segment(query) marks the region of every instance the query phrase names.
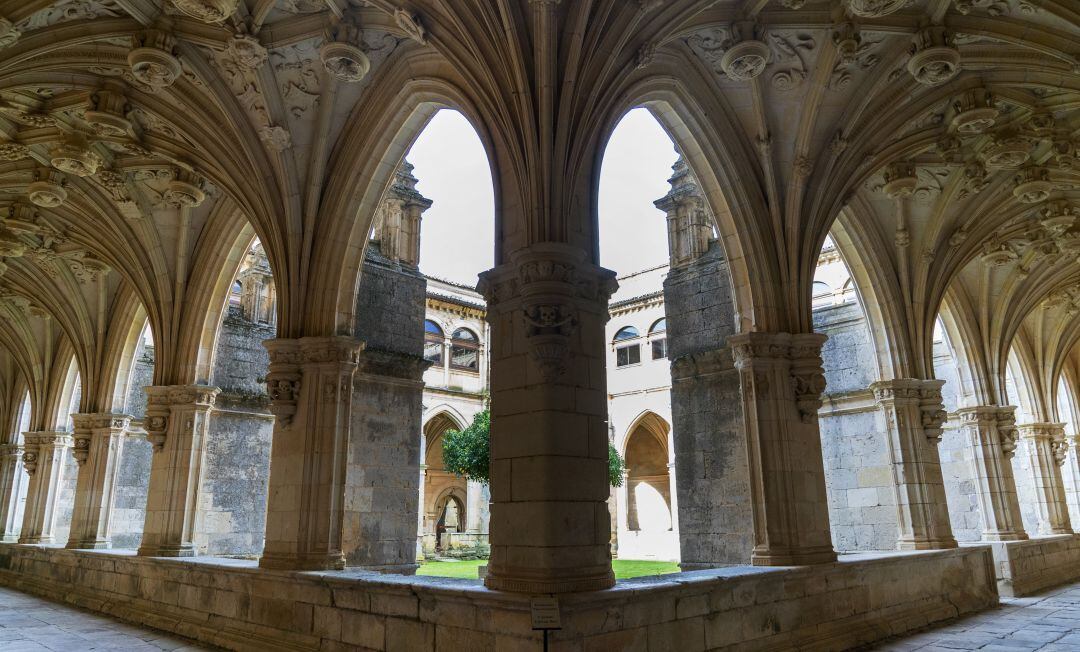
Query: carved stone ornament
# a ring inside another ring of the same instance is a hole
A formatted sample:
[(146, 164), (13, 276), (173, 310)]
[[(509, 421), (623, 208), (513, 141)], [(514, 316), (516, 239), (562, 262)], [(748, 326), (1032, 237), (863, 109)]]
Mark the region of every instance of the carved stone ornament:
[(28, 147), (18, 143), (8, 142), (0, 144), (0, 160), (5, 161), (15, 161), (27, 158), (31, 155)]
[(739, 42), (725, 52), (720, 61), (720, 66), (730, 79), (737, 81), (748, 81), (757, 77), (762, 73), (769, 62), (771, 55), (771, 50), (765, 42), (752, 39)]
[(348, 43), (329, 41), (321, 46), (319, 53), (320, 59), (328, 73), (338, 80), (345, 82), (359, 82), (369, 73), (371, 66), (370, 59), (360, 48)]
[(525, 332), (531, 355), (545, 381), (552, 382), (565, 373), (569, 357), (569, 339), (577, 328), (578, 320), (572, 309), (566, 306), (547, 304), (536, 304), (523, 309), (522, 317), (525, 324)]
[(208, 23), (221, 23), (236, 10), (237, 0), (172, 0), (174, 6), (182, 13)]
[(38, 467), (38, 453), (36, 447), (32, 447), (28, 446), (23, 453), (22, 459), (24, 469), (29, 476), (33, 476), (35, 474)]
[(182, 68), (178, 59), (171, 53), (170, 38), (165, 34), (157, 30), (149, 30), (139, 44), (129, 52), (127, 59), (132, 75), (136, 81), (147, 86), (152, 91), (157, 92), (172, 85), (182, 73)]
[(291, 147), (292, 143), (292, 138), (290, 132), (282, 127), (276, 125), (272, 125), (259, 130), (260, 139), (269, 147), (273, 150), (279, 152), (283, 151)]
[(54, 208), (62, 205), (67, 198), (67, 193), (61, 184), (50, 180), (40, 180), (31, 183), (27, 187), (27, 193), (28, 197), (32, 203), (38, 206), (46, 208)]
[(233, 61), (242, 68), (248, 70), (255, 70), (268, 59), (267, 49), (253, 36), (246, 34), (239, 33), (234, 35), (227, 45), (227, 50)]
[(1048, 199), (1053, 189), (1048, 172), (1045, 168), (1035, 167), (1029, 167), (1017, 174), (1013, 191), (1014, 196), (1021, 202), (1029, 204), (1039, 203)]
[(939, 85), (950, 80), (958, 74), (961, 68), (960, 53), (952, 44), (952, 36), (942, 26), (933, 26), (925, 29), (918, 33), (913, 42), (907, 68), (911, 75), (920, 83), (931, 86)]
[(856, 16), (868, 18), (874, 18), (892, 14), (910, 4), (910, 0), (844, 0), (844, 4), (849, 12)]
[(144, 420), (144, 427), (147, 433), (147, 440), (151, 443), (154, 453), (162, 451), (166, 440), (168, 424), (168, 416), (162, 415), (155, 415), (153, 416), (147, 416)]
[(79, 143), (68, 143), (55, 147), (50, 154), (50, 162), (53, 167), (64, 172), (81, 177), (94, 176), (103, 161), (96, 153)]
[(12, 22), (0, 16), (0, 49), (7, 47), (15, 43), (20, 38), (21, 33)]
[(84, 112), (84, 118), (98, 134), (114, 137), (127, 137), (134, 136), (133, 124), (125, 117), (128, 111), (126, 99), (123, 95), (109, 90), (101, 90), (91, 96), (90, 107)]
[(997, 417), (997, 428), (1000, 439), (1000, 444), (1004, 455), (1008, 460), (1014, 457), (1018, 444), (1020, 438), (1020, 434), (1015, 421), (1015, 417), (1012, 407), (1000, 410)]
[(983, 150), (983, 159), (987, 167), (1003, 169), (1015, 169), (1027, 162), (1031, 154), (1032, 145), (1026, 138), (1016, 135), (1000, 138), (995, 138), (993, 143)]
[(792, 385), (801, 419), (803, 423), (811, 423), (817, 418), (818, 412), (823, 404), (822, 395), (826, 388), (826, 380), (823, 371), (818, 363), (817, 368), (802, 369), (793, 364), (792, 369)]
[(1073, 227), (1080, 215), (1080, 209), (1065, 200), (1048, 202), (1037, 210), (1037, 214), (1040, 224), (1054, 237), (1060, 236)]
[(916, 169), (913, 163), (903, 161), (889, 164), (883, 174), (884, 184), (881, 190), (889, 197), (894, 199), (912, 196), (915, 191), (919, 182)]
[(1051, 448), (1054, 461), (1059, 467), (1064, 465), (1067, 459), (1069, 447), (1067, 440), (1063, 439), (1056, 439), (1051, 442)]
[(167, 205), (177, 208), (192, 208), (197, 207), (202, 204), (207, 195), (196, 185), (179, 179), (173, 179), (168, 184), (167, 188), (164, 193), (163, 198)]
[(287, 429), (291, 427), (296, 412), (301, 386), (301, 371), (300, 364), (303, 358), (297, 339), (266, 339), (263, 344), (269, 354), (269, 367), (267, 377), (267, 389), (270, 399), (270, 411), (276, 417), (275, 426)]
[(418, 16), (400, 8), (395, 10), (394, 15), (395, 21), (400, 29), (410, 38), (421, 44), (426, 44), (426, 31), (421, 22)]
[(1019, 257), (1017, 253), (1005, 242), (1001, 242), (987, 241), (983, 246), (983, 250), (980, 257), (984, 264), (993, 267), (999, 267), (1016, 261)]
[(91, 433), (87, 432), (77, 432), (73, 434), (73, 443), (72, 454), (78, 466), (83, 466), (89, 457), (91, 438)]
[(972, 135), (981, 134), (994, 125), (1000, 113), (999, 109), (994, 106), (992, 96), (986, 89), (974, 89), (953, 102), (952, 108), (953, 116), (949, 124), (953, 130), (964, 135)]

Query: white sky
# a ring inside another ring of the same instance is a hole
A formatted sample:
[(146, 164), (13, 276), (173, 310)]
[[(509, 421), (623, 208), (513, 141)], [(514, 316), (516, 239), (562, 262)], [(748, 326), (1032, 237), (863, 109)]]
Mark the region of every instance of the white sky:
[[(419, 191), (435, 203), (424, 215), (421, 234), (420, 268), (425, 274), (474, 285), (479, 273), (494, 266), (494, 206), (492, 180), (484, 148), (469, 122), (459, 112), (444, 110), (438, 113), (419, 137), (406, 158), (414, 165)], [(660, 264), (667, 261), (667, 238), (664, 214), (651, 203), (667, 193), (671, 166), (678, 157), (669, 138), (652, 116), (643, 108), (630, 111), (612, 135), (602, 164), (599, 203), (601, 264), (622, 275)]]

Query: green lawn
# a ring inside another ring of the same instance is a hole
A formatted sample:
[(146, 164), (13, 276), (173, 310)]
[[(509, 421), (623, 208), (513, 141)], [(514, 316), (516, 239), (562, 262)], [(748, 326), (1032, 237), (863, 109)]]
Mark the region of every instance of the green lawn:
[[(478, 579), (478, 567), (488, 562), (485, 560), (469, 560), (465, 561), (429, 561), (422, 564), (416, 574), (420, 575), (473, 579)], [(613, 560), (613, 569), (617, 579), (622, 579), (679, 572), (678, 564), (673, 562), (642, 560)]]

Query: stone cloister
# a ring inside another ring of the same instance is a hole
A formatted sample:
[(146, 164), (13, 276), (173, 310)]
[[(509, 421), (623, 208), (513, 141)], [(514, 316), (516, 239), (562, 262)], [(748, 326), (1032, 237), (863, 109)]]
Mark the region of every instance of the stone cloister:
[[(993, 605), (1001, 592), (1023, 594), (1080, 576), (1080, 537), (1072, 533), (1080, 479), (1080, 12), (1069, 0), (0, 0), (0, 583), (234, 649), (535, 649), (530, 597), (557, 595), (562, 627), (551, 635), (561, 650), (846, 649)], [(446, 107), (467, 116), (489, 156), (497, 217), (493, 269), (481, 274), (486, 346), (461, 346), (460, 367), (490, 370), (490, 559), (484, 583), (413, 577), (421, 521), (425, 381), (434, 367), (425, 339), (426, 282), (416, 265), (422, 213), (429, 204), (402, 175), (404, 154), (433, 115)], [(606, 141), (629, 109), (647, 107), (684, 157), (665, 199), (671, 264), (663, 283), (673, 446), (638, 458), (671, 457), (682, 574), (614, 582), (608, 480), (608, 322), (616, 273), (598, 266), (597, 187)], [(851, 273), (863, 340), (815, 312), (814, 277), (827, 236)], [(269, 264), (245, 260), (256, 238)], [(269, 468), (263, 487), (242, 468)], [(232, 324), (234, 299), (251, 319)]]

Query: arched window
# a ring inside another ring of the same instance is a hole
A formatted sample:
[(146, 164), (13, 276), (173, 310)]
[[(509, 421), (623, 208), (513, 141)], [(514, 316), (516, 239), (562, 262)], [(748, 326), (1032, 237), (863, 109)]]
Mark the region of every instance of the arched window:
[(444, 337), (442, 329), (433, 320), (425, 320), (425, 334), (424, 359), (438, 365), (442, 365), (443, 355)]
[(652, 360), (665, 359), (667, 356), (668, 350), (666, 338), (666, 318), (662, 318), (653, 323), (649, 332), (651, 342)]
[(460, 328), (453, 332), (451, 339), (451, 364), (453, 368), (472, 371), (479, 371), (479, 339), (471, 330)]
[(618, 346), (615, 349), (616, 355), (616, 367), (622, 367), (640, 363), (640, 344), (636, 343), (619, 346), (618, 345), (621, 342), (637, 339), (640, 335), (638, 330), (632, 326), (627, 326), (620, 329), (613, 338), (614, 343)]

